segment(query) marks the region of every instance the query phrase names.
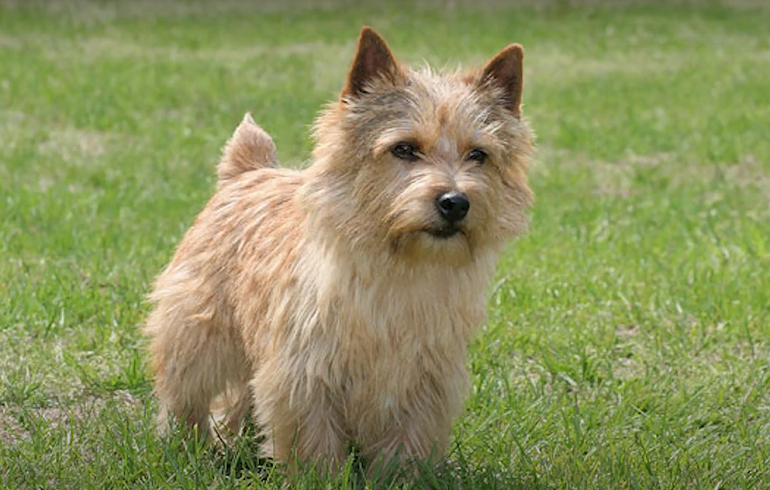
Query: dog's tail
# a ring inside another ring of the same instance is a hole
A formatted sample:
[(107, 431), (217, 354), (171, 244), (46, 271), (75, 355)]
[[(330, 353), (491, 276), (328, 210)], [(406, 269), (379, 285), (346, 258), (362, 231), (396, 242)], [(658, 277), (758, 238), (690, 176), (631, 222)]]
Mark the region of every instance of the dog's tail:
[(224, 148), (222, 158), (217, 168), (218, 179), (220, 187), (247, 171), (255, 170), (268, 167), (277, 167), (276, 147), (272, 139), (261, 127), (256, 124), (248, 112)]

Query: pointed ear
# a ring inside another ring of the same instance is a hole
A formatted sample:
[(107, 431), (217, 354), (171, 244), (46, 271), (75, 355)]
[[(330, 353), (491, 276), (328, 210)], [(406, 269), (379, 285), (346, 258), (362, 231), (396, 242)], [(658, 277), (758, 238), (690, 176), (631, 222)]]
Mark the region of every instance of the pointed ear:
[(369, 84), (379, 79), (384, 79), (396, 84), (404, 80), (405, 76), (403, 71), (382, 37), (371, 27), (366, 26), (361, 29), (356, 54), (349, 71), (346, 84), (341, 94), (342, 98), (346, 96), (357, 97), (367, 92)]
[(494, 87), (502, 91), (504, 104), (518, 119), (521, 115), (521, 105), (523, 86), (523, 47), (518, 44), (511, 44), (495, 56), (482, 68), (477, 82), (479, 86)]

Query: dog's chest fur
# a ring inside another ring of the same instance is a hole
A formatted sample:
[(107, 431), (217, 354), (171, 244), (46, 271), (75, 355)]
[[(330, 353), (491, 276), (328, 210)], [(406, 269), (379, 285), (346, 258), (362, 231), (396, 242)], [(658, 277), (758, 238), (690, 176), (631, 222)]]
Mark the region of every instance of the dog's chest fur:
[[(442, 405), (455, 416), (460, 408), (446, 404), (448, 400), (463, 399), (469, 386), (465, 364), (467, 342), (471, 333), (485, 318), (484, 286), (492, 269), (481, 261), (453, 271), (442, 266), (406, 268), (388, 268), (383, 264), (355, 264), (355, 255), (337, 256), (333, 252), (314, 258), (308, 280), (316, 290), (316, 302), (309, 301), (300, 309), (293, 326), (303, 347), (296, 351), (306, 364), (308, 393), (318, 389), (326, 390), (333, 403), (355, 427), (348, 428), (355, 433), (371, 430), (367, 426), (386, 426), (398, 421), (401, 411), (410, 404), (429, 403)], [(425, 393), (438, 393), (439, 399), (424, 402), (419, 396)]]

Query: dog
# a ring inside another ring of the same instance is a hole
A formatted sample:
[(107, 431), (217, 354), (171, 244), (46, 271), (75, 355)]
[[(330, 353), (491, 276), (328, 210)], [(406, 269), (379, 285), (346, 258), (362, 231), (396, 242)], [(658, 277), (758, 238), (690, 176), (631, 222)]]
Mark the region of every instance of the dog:
[(517, 43), (507, 46), (478, 70), (444, 74), (425, 69), (413, 70), (398, 61), (380, 34), (364, 26), (341, 95), (320, 114), (314, 126), (315, 145), (310, 166), (303, 170), (279, 168), (272, 139), (247, 115), (225, 147), (218, 169), (218, 189), (182, 240), (171, 262), (156, 280), (146, 327), (161, 421), (178, 420), (203, 437), (211, 432), (210, 413), (213, 400), (226, 400), (227, 415), (221, 425), (236, 433), (249, 410), (263, 435), (262, 450), (266, 457), (335, 469), (347, 456), (352, 445), (369, 462), (426, 460), (445, 451), (454, 420), (460, 415), (471, 384), (465, 363), (468, 340), (486, 318), (486, 297), (499, 255), (510, 240), (527, 230), (527, 211), (534, 199), (526, 178), (534, 150), (534, 136), (522, 114), (523, 50)]

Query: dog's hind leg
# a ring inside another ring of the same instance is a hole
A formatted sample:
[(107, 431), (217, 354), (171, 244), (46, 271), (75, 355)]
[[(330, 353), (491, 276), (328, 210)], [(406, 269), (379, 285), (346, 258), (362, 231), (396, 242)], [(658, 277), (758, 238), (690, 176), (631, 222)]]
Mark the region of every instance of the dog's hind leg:
[(230, 386), (238, 387), (243, 384), (248, 372), (248, 366), (240, 339), (232, 325), (232, 317), (218, 308), (203, 294), (191, 293), (189, 289), (176, 284), (172, 287), (157, 289), (153, 296), (157, 303), (156, 309), (150, 314), (145, 329), (150, 338), (151, 363), (155, 374), (155, 391), (160, 403), (160, 423), (167, 427), (171, 417), (188, 426), (202, 439), (209, 438), (211, 401)]
[(251, 409), (253, 404), (250, 388), (247, 383), (247, 379), (229, 385), (225, 392), (221, 393), (213, 402), (211, 406), (212, 417), (215, 421), (214, 428), (222, 442), (227, 442), (239, 435), (243, 426), (244, 420)]

